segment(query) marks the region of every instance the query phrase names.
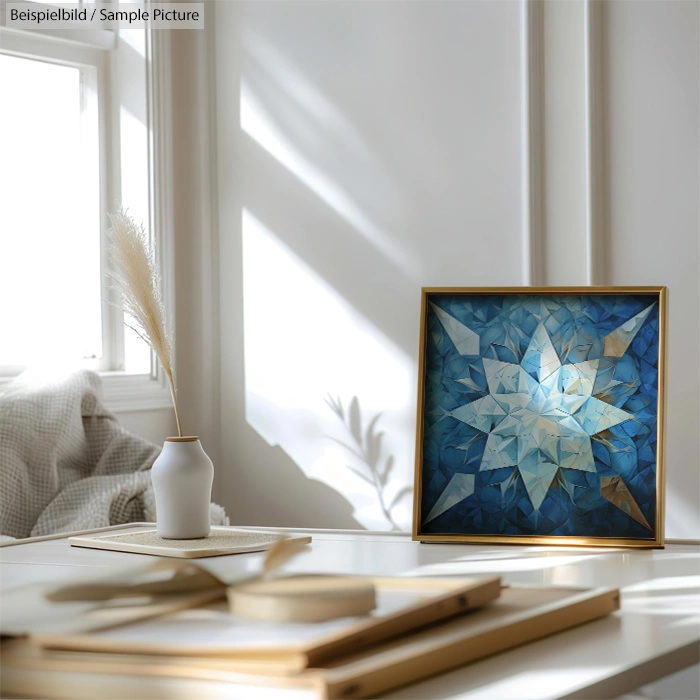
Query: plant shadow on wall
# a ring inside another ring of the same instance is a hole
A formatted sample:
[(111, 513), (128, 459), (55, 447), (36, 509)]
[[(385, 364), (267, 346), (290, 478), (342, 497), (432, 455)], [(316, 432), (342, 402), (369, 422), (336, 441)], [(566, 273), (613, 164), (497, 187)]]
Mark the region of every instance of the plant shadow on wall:
[(389, 522), (393, 531), (400, 531), (401, 529), (392, 516), (392, 512), (404, 498), (412, 493), (412, 489), (409, 485), (403, 487), (389, 500), (386, 492), (391, 472), (394, 466), (394, 455), (388, 455), (385, 460), (381, 456), (383, 432), (376, 432), (377, 425), (383, 414), (377, 413), (370, 421), (363, 432), (359, 399), (353, 395), (346, 411), (339, 397), (335, 399), (329, 395), (326, 399), (327, 404), (344, 425), (353, 444), (349, 444), (330, 435), (329, 438), (344, 448), (360, 462), (361, 468), (347, 464), (350, 470), (374, 489), (382, 513)]

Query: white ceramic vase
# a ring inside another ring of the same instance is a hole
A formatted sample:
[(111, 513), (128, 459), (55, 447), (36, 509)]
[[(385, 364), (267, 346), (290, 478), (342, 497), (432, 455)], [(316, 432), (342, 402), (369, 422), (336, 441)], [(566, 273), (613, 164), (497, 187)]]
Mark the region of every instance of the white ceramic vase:
[(213, 477), (213, 465), (197, 437), (166, 438), (161, 454), (153, 464), (151, 474), (156, 506), (157, 534), (166, 539), (191, 539), (207, 537), (210, 532), (210, 506)]

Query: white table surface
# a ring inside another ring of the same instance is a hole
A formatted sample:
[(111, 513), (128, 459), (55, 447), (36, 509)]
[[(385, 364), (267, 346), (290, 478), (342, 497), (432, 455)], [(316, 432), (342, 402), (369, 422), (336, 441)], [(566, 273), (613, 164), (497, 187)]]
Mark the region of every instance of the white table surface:
[[(571, 697), (592, 698), (616, 697), (700, 661), (700, 547), (693, 545), (670, 545), (664, 550), (585, 549), (542, 547), (420, 544), (404, 534), (327, 530), (290, 530), (286, 532), (312, 534), (313, 542), (309, 549), (288, 564), (286, 570), (298, 572), (326, 572), (377, 575), (471, 576), (496, 573), (506, 582), (619, 587), (622, 591), (620, 612), (605, 618), (484, 660), (397, 691), (386, 697), (407, 699), (535, 699)], [(16, 544), (0, 549), (0, 592), (38, 581), (75, 582), (81, 578), (146, 563), (149, 556), (70, 547), (66, 538)], [(262, 553), (198, 559), (197, 563), (220, 574), (251, 569), (261, 562)]]

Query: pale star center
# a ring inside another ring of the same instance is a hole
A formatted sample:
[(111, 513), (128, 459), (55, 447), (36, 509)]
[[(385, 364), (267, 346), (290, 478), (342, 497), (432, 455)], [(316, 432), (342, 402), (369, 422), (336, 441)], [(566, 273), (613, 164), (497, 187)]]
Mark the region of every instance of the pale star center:
[(632, 414), (602, 401), (592, 395), (598, 368), (599, 360), (562, 365), (544, 325), (540, 323), (532, 338), (520, 364), (484, 358), (483, 363), (488, 385), (489, 395), (451, 411), (451, 416), (489, 435), (480, 466), (481, 471), (516, 466), (535, 511), (539, 509), (559, 468), (596, 472), (590, 437), (631, 418)]

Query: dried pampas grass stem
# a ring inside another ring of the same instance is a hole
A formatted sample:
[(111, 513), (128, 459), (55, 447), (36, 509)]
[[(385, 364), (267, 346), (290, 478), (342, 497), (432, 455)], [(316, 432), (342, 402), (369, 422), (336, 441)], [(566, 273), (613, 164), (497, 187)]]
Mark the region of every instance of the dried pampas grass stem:
[(295, 538), (289, 538), (283, 535), (272, 545), (268, 551), (263, 564), (263, 575), (269, 574), (280, 567), (289, 560), (301, 552), (307, 549), (308, 542), (308, 538), (299, 539)]
[(133, 329), (155, 352), (168, 379), (176, 417), (178, 435), (182, 437), (176, 387), (172, 364), (172, 343), (160, 289), (160, 276), (156, 267), (154, 254), (142, 225), (137, 225), (125, 210), (121, 209), (118, 213), (110, 216), (111, 226), (108, 232), (109, 253), (112, 268), (107, 274), (115, 282), (117, 290), (120, 294), (124, 311), (135, 320), (135, 328), (125, 321), (125, 325)]

